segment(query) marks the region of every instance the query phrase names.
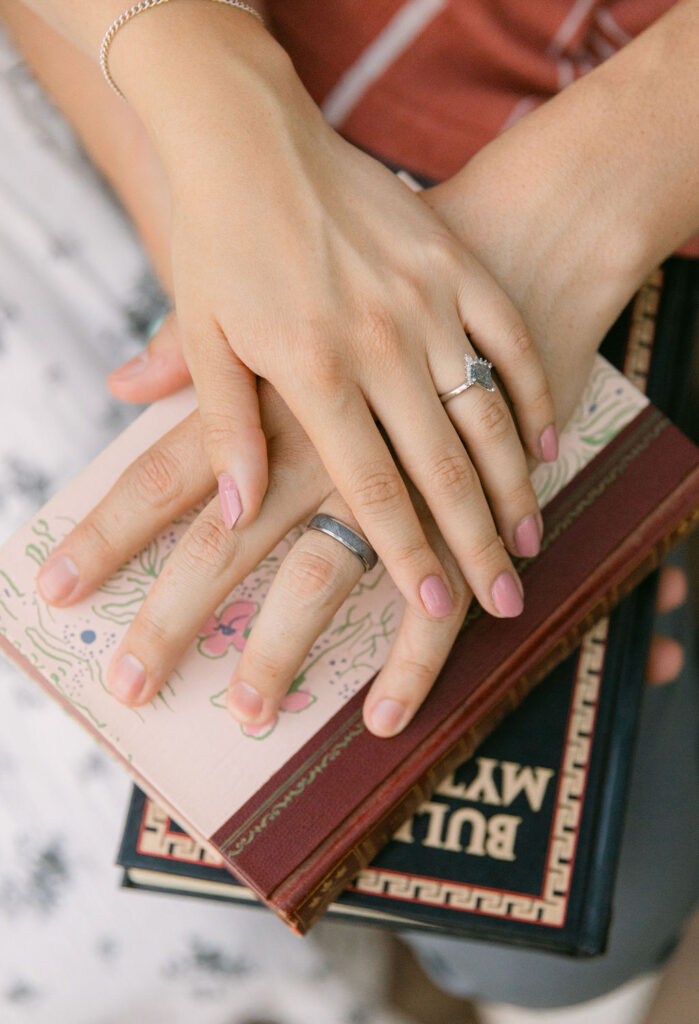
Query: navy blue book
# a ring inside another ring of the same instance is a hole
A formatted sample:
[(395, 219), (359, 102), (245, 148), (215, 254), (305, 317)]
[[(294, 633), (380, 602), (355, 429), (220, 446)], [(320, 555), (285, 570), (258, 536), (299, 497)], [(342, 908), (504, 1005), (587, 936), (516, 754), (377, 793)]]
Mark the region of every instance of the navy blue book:
[[(436, 791), (331, 906), (326, 916), (380, 923), (393, 928), (417, 928), (586, 956), (603, 953), (611, 918), (613, 887), (652, 621), (656, 578), (652, 575), (584, 636), (581, 647), (563, 661)], [(601, 352), (622, 371), (672, 420), (682, 420), (698, 275), (693, 263), (672, 258), (644, 285), (606, 338)], [(187, 834), (172, 818), (134, 785), (118, 860), (124, 869), (123, 886), (256, 903), (255, 896), (232, 876), (216, 853)]]

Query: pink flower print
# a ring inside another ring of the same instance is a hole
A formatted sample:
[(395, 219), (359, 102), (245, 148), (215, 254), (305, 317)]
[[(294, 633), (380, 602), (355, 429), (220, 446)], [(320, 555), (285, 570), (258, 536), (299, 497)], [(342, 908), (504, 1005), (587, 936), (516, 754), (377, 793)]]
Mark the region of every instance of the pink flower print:
[(280, 710), (295, 713), (304, 710), (316, 700), (315, 696), (306, 690), (298, 689), (287, 693), (280, 705)]
[(262, 725), (257, 726), (251, 725), (241, 725), (242, 732), (247, 736), (258, 740), (266, 738), (276, 727), (279, 718), (275, 714), (274, 718)]
[(244, 648), (246, 639), (245, 633), (247, 629), (251, 618), (257, 610), (256, 604), (248, 600), (239, 600), (233, 602), (225, 607), (219, 616), (213, 615), (208, 619), (199, 635), (198, 651), (208, 658), (219, 658), (224, 656), (232, 644), (239, 652)]
[[(280, 705), (279, 711), (297, 713), (304, 710), (316, 701), (316, 697), (307, 690), (298, 689), (287, 693)], [(278, 722), (279, 716), (275, 715), (273, 719), (259, 726), (249, 725), (242, 725), (241, 728), (244, 735), (257, 739), (264, 739), (273, 731)]]

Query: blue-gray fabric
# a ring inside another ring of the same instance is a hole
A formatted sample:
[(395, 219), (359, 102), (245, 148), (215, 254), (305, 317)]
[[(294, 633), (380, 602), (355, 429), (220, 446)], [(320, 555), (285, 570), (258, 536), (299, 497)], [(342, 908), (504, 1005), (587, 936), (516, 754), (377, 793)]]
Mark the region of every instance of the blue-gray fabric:
[[(435, 983), (456, 995), (510, 1003), (529, 1008), (553, 1008), (589, 1000), (663, 964), (679, 938), (684, 923), (699, 897), (699, 671), (690, 605), (686, 605), (676, 612), (657, 617), (657, 629), (685, 644), (686, 662), (680, 677), (672, 684), (645, 688), (613, 905), (613, 917), (607, 953), (599, 957), (581, 959), (482, 942), (477, 942), (413, 933), (404, 936)], [(680, 551), (670, 560), (686, 566), (686, 552)]]

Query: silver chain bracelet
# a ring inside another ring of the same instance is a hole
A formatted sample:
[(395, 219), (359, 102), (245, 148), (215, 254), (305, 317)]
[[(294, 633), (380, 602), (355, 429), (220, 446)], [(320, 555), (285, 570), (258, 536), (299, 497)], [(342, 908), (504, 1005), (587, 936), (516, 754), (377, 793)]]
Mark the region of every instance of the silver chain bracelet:
[[(124, 100), (125, 98), (122, 92), (116, 84), (111, 75), (108, 65), (108, 53), (113, 40), (120, 28), (137, 15), (150, 8), (169, 2), (169, 0), (141, 0), (126, 10), (117, 18), (112, 23), (107, 30), (102, 40), (99, 55), (99, 63), (106, 80), (114, 91)], [(256, 9), (240, 0), (208, 0), (208, 2), (222, 3), (243, 10), (257, 18), (260, 22), (264, 23), (262, 16)]]

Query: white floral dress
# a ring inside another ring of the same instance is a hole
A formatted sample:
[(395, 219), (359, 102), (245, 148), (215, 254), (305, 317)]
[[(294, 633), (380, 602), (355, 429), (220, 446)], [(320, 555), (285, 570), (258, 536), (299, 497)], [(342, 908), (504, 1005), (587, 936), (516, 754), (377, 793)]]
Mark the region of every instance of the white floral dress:
[[(381, 933), (323, 923), (308, 940), (297, 939), (268, 913), (182, 897), (120, 889), (121, 870), (114, 865), (131, 788), (131, 778), (31, 681), (0, 659), (0, 1021), (4, 1024), (237, 1024), (262, 1020), (288, 1024), (400, 1024), (405, 1019), (382, 1006), (387, 949)], [(127, 221), (62, 119), (47, 102), (4, 36), (0, 33), (0, 542), (112, 439), (138, 411), (111, 398), (104, 384), (105, 374), (142, 347), (148, 326), (166, 304)]]

